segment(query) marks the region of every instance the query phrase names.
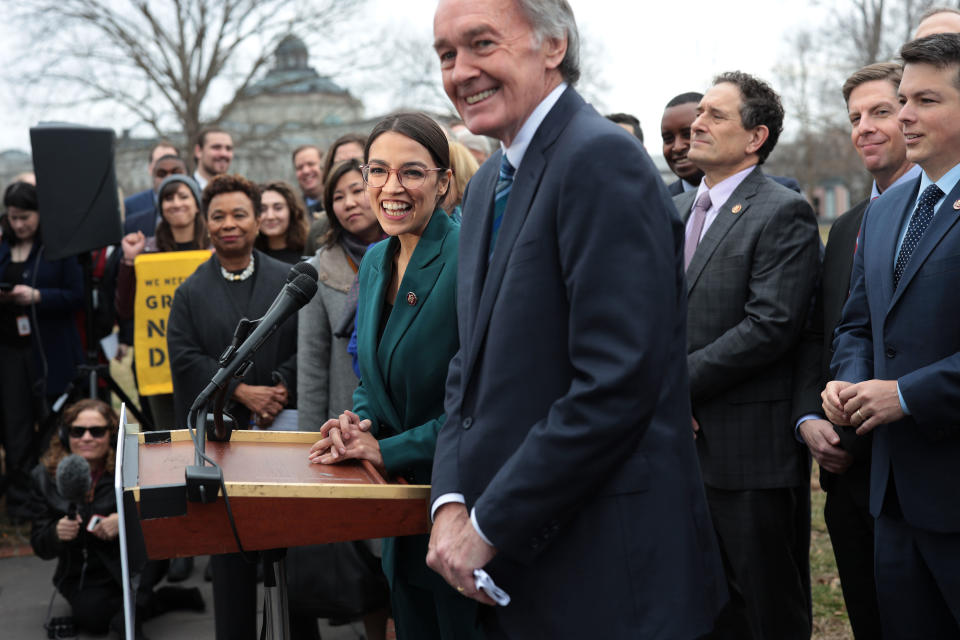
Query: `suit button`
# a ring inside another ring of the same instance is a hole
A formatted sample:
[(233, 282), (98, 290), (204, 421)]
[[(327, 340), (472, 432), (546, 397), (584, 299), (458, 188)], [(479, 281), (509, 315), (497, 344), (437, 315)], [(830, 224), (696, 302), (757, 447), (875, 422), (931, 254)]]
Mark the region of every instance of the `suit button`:
[(468, 429), (472, 426), (472, 422), (473, 422), (471, 417), (467, 417), (462, 420), (462, 426), (464, 430)]
[(891, 359), (895, 357), (897, 352), (894, 348), (890, 347), (888, 347), (885, 352), (886, 357)]

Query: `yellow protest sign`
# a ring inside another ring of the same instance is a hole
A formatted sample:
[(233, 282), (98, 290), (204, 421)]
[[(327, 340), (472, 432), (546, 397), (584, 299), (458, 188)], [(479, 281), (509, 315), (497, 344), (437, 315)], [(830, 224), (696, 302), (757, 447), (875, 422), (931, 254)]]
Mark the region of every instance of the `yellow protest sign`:
[(210, 258), (211, 252), (204, 250), (140, 254), (135, 260), (136, 288), (134, 319), (134, 344), (137, 379), (140, 395), (151, 395), (172, 393), (172, 382), (167, 351), (167, 322), (175, 291), (179, 284), (193, 273), (199, 265)]

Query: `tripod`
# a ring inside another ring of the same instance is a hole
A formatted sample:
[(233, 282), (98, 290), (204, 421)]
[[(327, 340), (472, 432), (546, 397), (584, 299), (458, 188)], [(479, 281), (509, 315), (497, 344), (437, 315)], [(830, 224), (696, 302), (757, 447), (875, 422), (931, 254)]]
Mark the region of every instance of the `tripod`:
[[(77, 367), (77, 375), (61, 399), (65, 399), (75, 387), (84, 390), (87, 398), (97, 398), (98, 384), (102, 380), (109, 390), (125, 403), (129, 412), (139, 421), (142, 429), (148, 430), (153, 427), (151, 421), (147, 419), (141, 410), (129, 397), (110, 374), (109, 363), (100, 363), (95, 323), (95, 311), (102, 302), (98, 297), (98, 293), (94, 285), (93, 265), (91, 253), (86, 251), (77, 256), (82, 268), (84, 284), (84, 303), (86, 342), (84, 362)], [(55, 406), (55, 411), (61, 408)]]

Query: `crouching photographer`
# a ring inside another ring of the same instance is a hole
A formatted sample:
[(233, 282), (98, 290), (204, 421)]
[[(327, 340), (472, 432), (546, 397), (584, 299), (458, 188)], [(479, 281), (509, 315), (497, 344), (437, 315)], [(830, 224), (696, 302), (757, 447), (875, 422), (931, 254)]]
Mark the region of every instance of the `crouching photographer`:
[[(118, 517), (113, 482), (115, 455), (113, 447), (118, 432), (118, 419), (112, 408), (101, 400), (83, 399), (64, 410), (58, 436), (51, 439), (50, 446), (32, 473), (33, 487), (30, 503), (32, 517), (31, 546), (38, 557), (59, 560), (52, 580), (56, 588), (70, 604), (75, 627), (79, 631), (101, 634), (111, 629), (119, 631), (123, 630), (123, 599)], [(175, 609), (203, 610), (204, 604), (199, 590), (168, 586), (153, 591), (166, 569), (165, 562), (150, 561), (142, 569), (136, 600), (138, 623), (164, 612)]]

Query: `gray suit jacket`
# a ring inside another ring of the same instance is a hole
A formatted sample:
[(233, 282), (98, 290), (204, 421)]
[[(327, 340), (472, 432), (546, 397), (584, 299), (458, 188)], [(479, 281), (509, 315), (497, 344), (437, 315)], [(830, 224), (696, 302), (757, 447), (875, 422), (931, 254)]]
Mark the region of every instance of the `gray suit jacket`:
[[(795, 348), (811, 306), (811, 297), (818, 273), (819, 239), (815, 216), (809, 204), (800, 195), (768, 179), (757, 166), (731, 195), (701, 241), (687, 270), (688, 310), (688, 361), (693, 412), (701, 427), (697, 448), (706, 485), (731, 490), (801, 486), (808, 481), (805, 449), (794, 439), (791, 410)], [(682, 219), (687, 220), (697, 192), (688, 192), (673, 198)]]

